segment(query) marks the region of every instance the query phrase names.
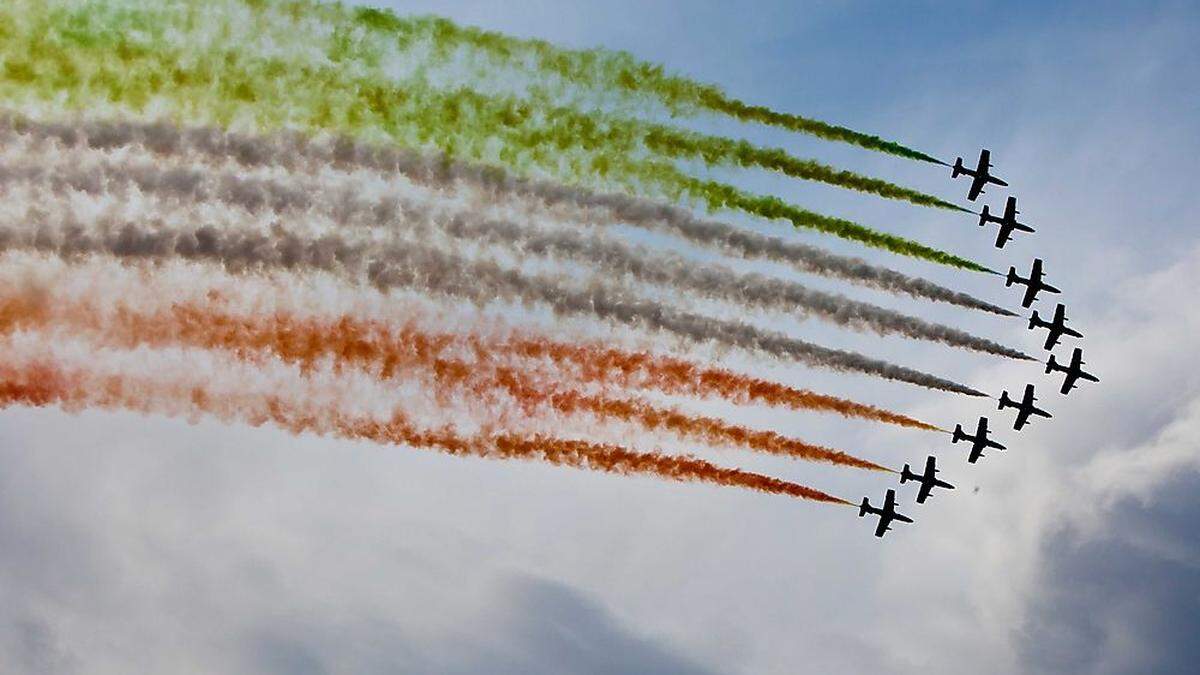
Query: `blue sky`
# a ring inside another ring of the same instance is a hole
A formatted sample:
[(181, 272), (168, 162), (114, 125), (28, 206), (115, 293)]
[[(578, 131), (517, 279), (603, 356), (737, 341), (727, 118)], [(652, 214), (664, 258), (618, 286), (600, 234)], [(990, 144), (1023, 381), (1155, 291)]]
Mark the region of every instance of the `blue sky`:
[[(22, 672), (211, 672), (687, 673), (907, 672), (1181, 673), (1194, 671), (1200, 600), (1197, 482), (1200, 465), (1199, 249), (1194, 180), (1200, 148), (1200, 8), (1191, 3), (970, 3), (455, 1), (390, 3), (401, 12), (437, 12), (462, 22), (572, 45), (621, 48), (759, 102), (891, 137), (951, 160), (986, 145), (1037, 232), (997, 252), (971, 220), (772, 177), (744, 177), (752, 187), (982, 259), (1000, 270), (1043, 256), (1103, 382), (1061, 399), (1035, 365), (1000, 363), (939, 348), (797, 324), (804, 335), (875, 351), (997, 392), (1037, 380), (1056, 418), (1004, 439), (1012, 449), (971, 466), (941, 437), (766, 410), (746, 411), (745, 421), (904, 464), (936, 452), (958, 490), (917, 508), (918, 523), (877, 542), (852, 511), (718, 489), (607, 477), (540, 466), (457, 459), (241, 428), (113, 414), (13, 410), (0, 419), (0, 661)], [(966, 190), (943, 169), (768, 130), (702, 123), (951, 198)], [(775, 368), (768, 375), (939, 420), (969, 422), (995, 405), (801, 369)], [(759, 458), (728, 460), (851, 495), (883, 493), (889, 479)], [(1020, 324), (882, 296), (864, 297), (1036, 350), (1038, 341)], [(1013, 306), (1013, 296), (996, 280), (886, 257), (887, 263)], [(795, 238), (862, 255), (854, 246), (795, 232)]]

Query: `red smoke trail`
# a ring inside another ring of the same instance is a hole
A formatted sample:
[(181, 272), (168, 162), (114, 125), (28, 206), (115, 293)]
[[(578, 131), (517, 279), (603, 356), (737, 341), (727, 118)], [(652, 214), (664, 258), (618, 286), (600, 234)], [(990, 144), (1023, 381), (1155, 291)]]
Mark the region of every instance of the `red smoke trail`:
[(95, 374), (80, 370), (65, 370), (47, 359), (32, 361), (23, 367), (5, 359), (0, 362), (0, 408), (15, 405), (41, 406), (59, 405), (68, 410), (91, 408), (132, 410), (147, 413), (177, 413), (182, 410), (191, 416), (205, 414), (227, 421), (235, 420), (257, 425), (270, 422), (295, 434), (307, 432), (350, 439), (434, 449), (454, 455), (545, 461), (552, 464), (629, 475), (647, 475), (680, 482), (703, 482), (828, 503), (850, 504), (844, 500), (798, 484), (742, 470), (718, 466), (697, 458), (637, 452), (618, 446), (542, 436), (491, 435), (464, 437), (443, 430), (419, 431), (398, 411), (387, 421), (347, 415), (338, 410), (310, 410), (276, 396), (247, 393), (233, 398), (207, 390), (201, 378), (193, 382), (172, 382), (159, 377), (136, 377), (123, 374)]

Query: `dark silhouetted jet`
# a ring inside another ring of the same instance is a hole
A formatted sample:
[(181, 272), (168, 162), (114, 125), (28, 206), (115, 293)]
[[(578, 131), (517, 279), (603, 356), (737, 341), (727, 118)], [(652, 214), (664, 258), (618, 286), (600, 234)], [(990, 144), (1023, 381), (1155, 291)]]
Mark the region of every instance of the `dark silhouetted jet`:
[(977, 166), (974, 170), (963, 167), (963, 159), (959, 156), (952, 168), (952, 178), (956, 178), (961, 175), (967, 175), (972, 177), (972, 182), (968, 194), (968, 201), (974, 201), (983, 191), (983, 187), (989, 183), (1007, 187), (1006, 182), (990, 174), (989, 169), (993, 166), (990, 162), (990, 150), (982, 149), (980, 155)]
[(1000, 444), (988, 438), (988, 419), (980, 416), (976, 432), (974, 436), (969, 435), (964, 432), (961, 425), (956, 425), (952, 438), (952, 444), (961, 441), (969, 441), (972, 445), (968, 459), (968, 463), (975, 463), (983, 454), (983, 450), (987, 448), (994, 448), (1000, 450), (1006, 450), (1006, 446)]
[(1048, 374), (1055, 370), (1066, 374), (1060, 392), (1067, 395), (1075, 386), (1078, 379), (1082, 379), (1093, 382), (1100, 382), (1096, 376), (1084, 371), (1081, 366), (1085, 363), (1082, 358), (1082, 349), (1077, 347), (1073, 352), (1071, 363), (1066, 366), (1057, 363), (1052, 354), (1047, 362), (1045, 372)]
[(1061, 293), (1059, 289), (1043, 282), (1043, 261), (1037, 258), (1033, 262), (1029, 278), (1023, 278), (1017, 275), (1015, 267), (1010, 267), (1005, 283), (1006, 287), (1016, 284), (1027, 286), (1022, 302), (1022, 307), (1028, 308), (1036, 299), (1037, 294), (1043, 290), (1052, 293)]
[(1014, 429), (1018, 431), (1024, 427), (1032, 414), (1048, 418), (1053, 417), (1050, 413), (1035, 406), (1034, 384), (1027, 384), (1022, 402), (1016, 402), (1009, 398), (1007, 390), (1003, 392), (999, 400), (999, 411), (1010, 407), (1018, 410), (1017, 416), (1014, 422)]
[(990, 222), (999, 224), (999, 230), (994, 247), (1002, 249), (1007, 242), (1011, 240), (1013, 231), (1034, 232), (1033, 227), (1017, 222), (1016, 216), (1019, 212), (1016, 207), (1017, 203), (1016, 197), (1010, 195), (1007, 200), (1005, 211), (1002, 216), (991, 215), (986, 204), (980, 213), (979, 227), (983, 227)]
[(936, 478), (937, 471), (935, 456), (928, 456), (923, 474), (916, 474), (911, 471), (909, 465), (905, 463), (900, 478), (900, 483), (903, 484), (910, 480), (920, 482), (921, 486), (916, 499), (917, 503), (924, 503), (935, 486), (947, 489), (954, 489), (953, 485)]
[(1066, 335), (1082, 339), (1082, 334), (1065, 326), (1068, 320), (1065, 316), (1065, 308), (1063, 304), (1059, 303), (1056, 308), (1053, 320), (1048, 322), (1040, 318), (1036, 309), (1032, 314), (1029, 320), (1028, 329), (1033, 330), (1039, 328), (1047, 328), (1048, 334), (1043, 347), (1047, 350), (1052, 350), (1058, 343), (1061, 336)]
[(860, 506), (859, 518), (869, 514), (880, 516), (874, 535), (881, 538), (890, 528), (890, 524), (894, 521), (912, 523), (913, 520), (895, 511), (895, 493), (894, 489), (888, 489), (886, 495), (885, 502), (882, 508), (877, 508), (870, 505), (868, 497), (864, 497)]

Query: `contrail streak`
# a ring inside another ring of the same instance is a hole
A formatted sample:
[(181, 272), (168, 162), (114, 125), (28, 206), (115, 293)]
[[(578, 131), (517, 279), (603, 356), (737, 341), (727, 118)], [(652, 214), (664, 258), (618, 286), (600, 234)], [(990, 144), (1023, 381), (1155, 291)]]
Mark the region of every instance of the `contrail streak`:
[[(101, 194), (135, 184), (142, 192), (198, 201), (209, 197), (253, 211), (267, 209), (286, 216), (291, 225), (315, 211), (334, 221), (372, 222), (418, 234), (433, 229), (460, 239), (503, 245), (527, 253), (569, 258), (599, 266), (605, 271), (629, 275), (639, 282), (666, 285), (694, 294), (747, 307), (810, 315), (855, 330), (870, 330), (882, 335), (895, 334), (1020, 359), (1031, 359), (1026, 354), (948, 326), (931, 323), (877, 306), (754, 273), (741, 274), (718, 264), (702, 265), (671, 254), (656, 254), (609, 239), (561, 228), (544, 231), (504, 220), (481, 217), (467, 210), (452, 214), (438, 213), (429, 205), (406, 201), (354, 201), (341, 198), (347, 195), (311, 184), (242, 178), (229, 173), (212, 175), (195, 169), (172, 168), (158, 169), (152, 164), (129, 159), (86, 163), (68, 155), (66, 166), (0, 163), (0, 187), (22, 177)], [(337, 258), (371, 259), (373, 247), (347, 242), (337, 235), (326, 235), (313, 242), (289, 234), (286, 246), (291, 251), (332, 251)], [(261, 235), (249, 242), (245, 235), (233, 235), (239, 240), (233, 248), (269, 245)], [(160, 239), (172, 236), (161, 230), (155, 235)], [(205, 230), (210, 241), (220, 234)]]
[(820, 248), (763, 235), (717, 221), (697, 218), (685, 209), (617, 193), (599, 193), (549, 182), (517, 178), (499, 169), (468, 165), (445, 158), (358, 144), (342, 138), (325, 144), (295, 135), (247, 136), (205, 128), (181, 129), (165, 124), (87, 122), (79, 125), (44, 124), (13, 116), (1, 117), (0, 130), (41, 139), (53, 139), (74, 147), (114, 148), (141, 145), (159, 154), (195, 153), (220, 161), (232, 160), (245, 166), (280, 166), (291, 169), (306, 163), (311, 172), (330, 165), (402, 175), (418, 184), (445, 191), (463, 183), (494, 194), (534, 200), (550, 207), (570, 206), (580, 210), (579, 217), (592, 225), (628, 224), (679, 236), (694, 244), (737, 257), (769, 260), (787, 265), (799, 271), (831, 277), (894, 293), (1010, 316), (1014, 313), (972, 296), (856, 258), (835, 255)]
[(849, 503), (839, 498), (805, 486), (738, 469), (721, 467), (696, 457), (639, 452), (618, 446), (556, 438), (544, 435), (483, 434), (463, 437), (447, 430), (418, 430), (399, 409), (385, 419), (314, 407), (271, 392), (238, 390), (235, 394), (213, 386), (207, 374), (187, 370), (185, 362), (176, 363), (167, 374), (141, 375), (94, 366), (96, 361), (103, 362), (105, 354), (96, 354), (90, 363), (63, 365), (50, 354), (27, 356), (17, 353), (8, 345), (0, 344), (0, 407), (20, 405), (35, 407), (58, 406), (70, 412), (87, 408), (131, 410), (144, 413), (188, 416), (207, 415), (229, 422), (234, 421), (256, 425), (271, 423), (292, 433), (310, 433), (347, 439), (431, 449), (454, 455), (529, 460), (623, 475), (645, 475), (673, 481), (707, 483), (830, 503)]

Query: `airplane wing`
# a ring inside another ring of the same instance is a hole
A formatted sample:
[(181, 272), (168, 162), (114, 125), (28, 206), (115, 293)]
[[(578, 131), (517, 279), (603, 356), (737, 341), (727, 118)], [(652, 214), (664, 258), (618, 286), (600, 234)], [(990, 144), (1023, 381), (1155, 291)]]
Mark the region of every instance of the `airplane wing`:
[(882, 538), (889, 529), (891, 518), (886, 516), (881, 516), (875, 532), (875, 536)]
[(975, 444), (972, 448), (971, 452), (968, 458), (968, 462), (973, 464), (981, 457), (983, 456), (983, 446), (979, 444)]
[(1058, 329), (1054, 326), (1052, 326), (1047, 330), (1049, 331), (1044, 345), (1044, 349), (1051, 350), (1057, 345), (1062, 334), (1060, 329)]
[(990, 150), (982, 148), (977, 166), (977, 172), (984, 173), (991, 167), (990, 158)]
[(1014, 425), (1014, 429), (1019, 431), (1028, 421), (1031, 412), (1031, 408), (1021, 408), (1018, 412)]
[(1003, 248), (1006, 243), (1012, 239), (1011, 235), (1012, 229), (1005, 223), (1001, 223), (999, 229), (995, 245), (998, 248)]
[(967, 197), (969, 201), (975, 201), (981, 192), (987, 181), (986, 174), (981, 172), (976, 174), (973, 178)]
[(922, 482), (921, 488), (919, 490), (917, 500), (920, 503), (924, 503), (931, 492), (933, 486), (933, 482)]
[(1070, 365), (1070, 369), (1075, 370), (1080, 370), (1083, 364), (1082, 355), (1082, 349), (1077, 347), (1073, 351), (1071, 364)]
[(1078, 378), (1078, 373), (1069, 370), (1059, 391), (1063, 394), (1068, 394), (1074, 387)]
[(1015, 222), (1016, 215), (1018, 214), (1016, 207), (1016, 198), (1011, 196), (1007, 200), (1004, 218), (1006, 220)]
[(1022, 307), (1030, 307), (1036, 297), (1038, 290), (1037, 286), (1032, 280), (1027, 286), (1022, 301)]

